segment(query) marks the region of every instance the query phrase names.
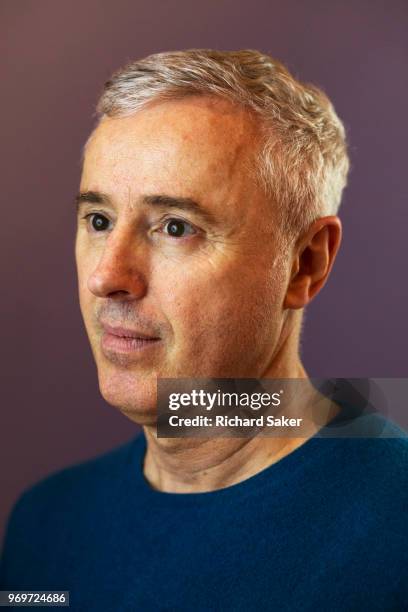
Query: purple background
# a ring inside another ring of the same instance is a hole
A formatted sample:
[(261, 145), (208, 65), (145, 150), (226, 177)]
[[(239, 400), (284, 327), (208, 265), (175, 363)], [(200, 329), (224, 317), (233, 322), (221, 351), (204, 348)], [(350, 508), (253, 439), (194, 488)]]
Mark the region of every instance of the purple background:
[(135, 435), (136, 427), (104, 402), (99, 395), (93, 362), (82, 325), (77, 300), (73, 250), (75, 220), (73, 200), (79, 180), (80, 150), (93, 124), (93, 109), (98, 93), (111, 72), (129, 60), (163, 50), (199, 47), (226, 49), (257, 48), (280, 58), (298, 77), (321, 85), (332, 99), (349, 132), (353, 170), (340, 214), (344, 224), (344, 242), (329, 283), (307, 312), (302, 353), (310, 375), (318, 377), (407, 377), (407, 229), (406, 148), (408, 7), (405, 1), (377, 1), (215, 0), (211, 1), (103, 0), (3, 0), (0, 9), (2, 192), (2, 350), (3, 397), (0, 426), (2, 500), (0, 507), (0, 527), (17, 495), (30, 484), (54, 470), (102, 452)]

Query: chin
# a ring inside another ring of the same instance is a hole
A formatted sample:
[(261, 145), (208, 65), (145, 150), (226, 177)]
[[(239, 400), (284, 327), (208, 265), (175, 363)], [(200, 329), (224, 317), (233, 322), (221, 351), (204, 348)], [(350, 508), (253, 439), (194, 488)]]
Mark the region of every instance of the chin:
[(132, 375), (128, 372), (113, 375), (99, 374), (99, 386), (101, 394), (107, 403), (119, 409), (123, 414), (136, 423), (140, 425), (155, 425), (157, 420), (157, 380), (156, 376), (138, 376)]

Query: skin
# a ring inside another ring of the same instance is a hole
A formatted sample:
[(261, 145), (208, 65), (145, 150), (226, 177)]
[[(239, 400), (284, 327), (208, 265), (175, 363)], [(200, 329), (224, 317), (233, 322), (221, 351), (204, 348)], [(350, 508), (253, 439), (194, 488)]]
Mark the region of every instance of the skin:
[[(76, 253), (81, 309), (97, 367), (100, 389), (105, 399), (145, 429), (148, 446), (143, 472), (151, 485), (164, 491), (181, 492), (209, 491), (239, 482), (279, 459), (305, 441), (297, 439), (256, 438), (250, 439), (158, 439), (155, 434), (156, 381), (158, 377), (307, 378), (298, 353), (298, 345), (302, 310), (325, 284), (340, 244), (341, 226), (338, 217), (323, 217), (284, 250), (276, 221), (276, 207), (254, 181), (252, 168), (259, 143), (259, 129), (254, 119), (245, 111), (220, 100), (195, 96), (184, 100), (153, 104), (127, 118), (104, 118), (87, 142), (80, 188), (81, 197), (79, 202)], [(104, 324), (137, 329), (160, 339), (149, 350), (129, 353), (108, 349), (103, 345)], [(202, 212), (168, 205), (167, 200), (151, 203), (157, 195), (197, 202)], [(183, 235), (176, 237), (169, 234), (170, 219), (180, 220), (177, 226)], [(106, 228), (96, 232), (93, 222), (102, 218)]]

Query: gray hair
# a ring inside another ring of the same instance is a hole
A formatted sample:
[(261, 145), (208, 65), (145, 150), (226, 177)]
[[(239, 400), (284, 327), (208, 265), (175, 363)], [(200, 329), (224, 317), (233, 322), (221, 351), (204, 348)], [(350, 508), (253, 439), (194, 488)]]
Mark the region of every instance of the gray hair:
[(268, 197), (276, 203), (280, 223), (287, 237), (294, 238), (320, 216), (337, 214), (349, 167), (344, 127), (327, 96), (317, 87), (297, 81), (280, 62), (255, 50), (223, 51), (194, 49), (154, 54), (133, 62), (116, 72), (106, 84), (97, 106), (98, 117), (119, 117), (131, 115), (152, 102), (180, 99), (191, 95), (216, 96), (226, 99), (247, 109), (259, 119), (262, 130), (262, 139), (255, 170), (255, 175)]

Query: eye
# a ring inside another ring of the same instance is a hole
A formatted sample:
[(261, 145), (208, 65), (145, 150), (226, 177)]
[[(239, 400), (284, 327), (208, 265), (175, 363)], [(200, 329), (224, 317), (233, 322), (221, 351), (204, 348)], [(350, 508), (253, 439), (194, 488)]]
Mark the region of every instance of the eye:
[(191, 225), (185, 221), (176, 218), (172, 218), (167, 221), (164, 226), (164, 230), (169, 236), (177, 238), (184, 237), (187, 235), (191, 235), (196, 233), (196, 232), (192, 225)]
[(90, 224), (93, 230), (97, 232), (105, 231), (109, 228), (110, 224), (109, 219), (105, 216), (99, 213), (91, 213), (85, 217)]

